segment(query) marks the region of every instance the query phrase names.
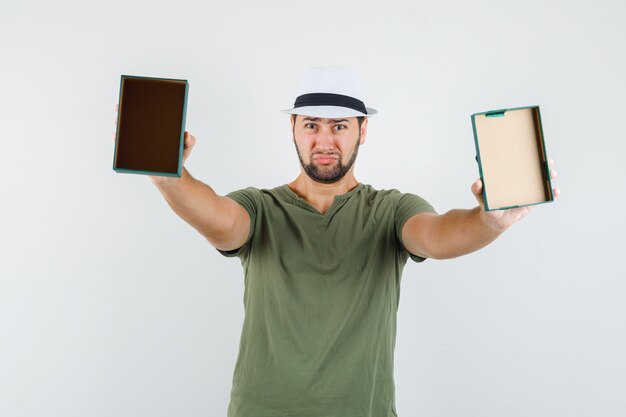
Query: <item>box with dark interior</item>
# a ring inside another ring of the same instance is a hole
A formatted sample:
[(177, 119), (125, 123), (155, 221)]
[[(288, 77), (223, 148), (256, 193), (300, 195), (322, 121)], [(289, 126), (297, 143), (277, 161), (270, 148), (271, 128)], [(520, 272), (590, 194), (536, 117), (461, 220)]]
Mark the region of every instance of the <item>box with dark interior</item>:
[(181, 177), (188, 85), (187, 80), (121, 75), (118, 115), (113, 167), (116, 172), (166, 176)]
[(483, 199), (486, 211), (512, 208), (549, 202), (554, 200), (550, 176), (550, 168), (548, 162), (540, 114), (538, 105), (525, 107), (489, 111), (471, 115), (480, 177), (483, 183)]

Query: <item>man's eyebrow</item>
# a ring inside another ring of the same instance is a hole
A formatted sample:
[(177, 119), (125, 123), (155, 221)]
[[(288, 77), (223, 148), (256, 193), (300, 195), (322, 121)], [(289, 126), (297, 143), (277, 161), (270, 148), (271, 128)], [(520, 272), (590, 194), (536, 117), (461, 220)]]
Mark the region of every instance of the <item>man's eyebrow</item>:
[[(345, 122), (350, 123), (350, 121), (346, 119), (326, 119), (329, 120), (327, 123), (336, 123)], [(320, 118), (306, 117), (301, 120), (306, 121), (308, 121), (317, 122), (323, 119)]]

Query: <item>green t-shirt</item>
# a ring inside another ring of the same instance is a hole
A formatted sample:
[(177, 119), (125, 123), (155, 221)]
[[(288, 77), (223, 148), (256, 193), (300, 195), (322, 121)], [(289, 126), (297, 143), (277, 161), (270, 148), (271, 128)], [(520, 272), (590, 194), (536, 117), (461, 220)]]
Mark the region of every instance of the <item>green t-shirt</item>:
[(246, 209), (252, 219), (248, 241), (236, 251), (219, 251), (226, 256), (239, 256), (245, 272), (244, 308), (245, 314), (228, 411), (230, 417), (396, 417), (393, 371), (396, 324), (401, 274), (409, 256), (418, 263), (425, 259), (406, 252), (401, 241), (401, 231), (404, 224), (412, 215), (422, 212), (435, 212), (432, 206), (419, 196), (393, 190), (376, 190), (369, 185), (360, 184), (347, 193), (337, 196), (326, 214), (322, 214), (284, 185), (271, 189), (246, 188), (226, 195)]

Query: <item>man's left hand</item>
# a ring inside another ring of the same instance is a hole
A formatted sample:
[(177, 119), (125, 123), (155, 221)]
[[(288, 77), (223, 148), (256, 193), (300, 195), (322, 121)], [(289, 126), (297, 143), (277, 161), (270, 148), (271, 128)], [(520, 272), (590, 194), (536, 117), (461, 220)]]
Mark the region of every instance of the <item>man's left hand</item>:
[[(485, 211), (484, 206), (484, 202), (482, 196), (482, 189), (483, 185), (481, 180), (477, 179), (471, 186), (471, 190), (480, 205), (481, 210), (480, 214), (483, 221), (491, 228), (500, 232), (504, 231), (513, 224), (527, 215), (535, 206), (527, 206), (516, 208), (501, 210)], [(554, 161), (549, 158), (549, 163), (551, 179), (555, 179), (557, 175), (556, 171), (553, 169)], [(555, 198), (559, 196), (560, 192), (559, 188), (554, 188), (553, 193)]]

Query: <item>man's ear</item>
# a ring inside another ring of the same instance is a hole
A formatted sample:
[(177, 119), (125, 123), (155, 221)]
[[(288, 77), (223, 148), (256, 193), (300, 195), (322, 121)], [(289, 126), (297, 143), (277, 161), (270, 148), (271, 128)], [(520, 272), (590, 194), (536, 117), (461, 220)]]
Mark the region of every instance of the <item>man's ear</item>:
[(368, 118), (366, 117), (363, 121), (362, 125), (361, 126), (361, 138), (359, 144), (361, 145), (365, 143), (366, 136), (367, 132)]
[(297, 115), (290, 115), (290, 122), (292, 134), (292, 140), (295, 141), (295, 120), (293, 119), (297, 118)]

